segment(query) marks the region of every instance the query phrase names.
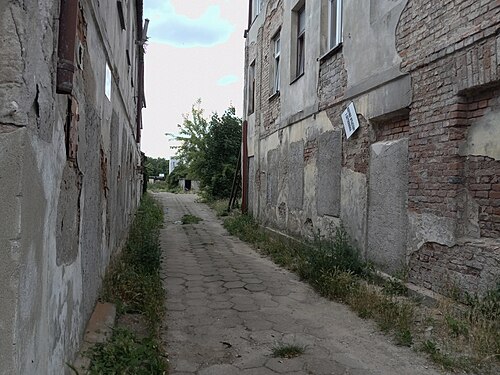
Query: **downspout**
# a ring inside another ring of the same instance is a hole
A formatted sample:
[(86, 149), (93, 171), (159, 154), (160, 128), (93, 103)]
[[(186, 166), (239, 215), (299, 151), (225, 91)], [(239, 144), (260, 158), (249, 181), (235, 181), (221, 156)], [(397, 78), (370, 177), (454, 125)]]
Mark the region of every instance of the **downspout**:
[(248, 122), (245, 120), (242, 127), (242, 164), (241, 162), (242, 170), (242, 213), (248, 213), (248, 185), (249, 181), (248, 176), (248, 151), (247, 144), (248, 126)]
[(78, 0), (61, 0), (59, 20), (58, 53), (56, 85), (56, 92), (59, 94), (66, 94), (71, 95), (73, 86), (73, 77), (75, 70), (75, 48), (78, 13)]
[(142, 110), (144, 106), (144, 41), (145, 43), (143, 32), (143, 0), (137, 0), (136, 9), (137, 37), (138, 59), (138, 69), (137, 73), (138, 75), (137, 79), (138, 83), (137, 103), (136, 118), (136, 142), (140, 143), (141, 138), (142, 120)]

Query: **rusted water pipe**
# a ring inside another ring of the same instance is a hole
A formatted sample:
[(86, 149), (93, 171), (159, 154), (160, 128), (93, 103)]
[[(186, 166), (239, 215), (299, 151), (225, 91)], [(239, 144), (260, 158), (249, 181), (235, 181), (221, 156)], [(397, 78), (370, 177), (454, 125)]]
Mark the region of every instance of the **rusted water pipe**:
[(75, 52), (76, 34), (78, 15), (78, 0), (61, 0), (59, 22), (58, 49), (57, 75), (56, 82), (56, 92), (60, 94), (71, 94), (73, 86), (73, 77), (75, 70)]
[(241, 162), (242, 170), (242, 212), (247, 214), (248, 210), (248, 185), (249, 181), (248, 177), (248, 149), (247, 144), (248, 126), (248, 122), (245, 120), (242, 127), (242, 164)]

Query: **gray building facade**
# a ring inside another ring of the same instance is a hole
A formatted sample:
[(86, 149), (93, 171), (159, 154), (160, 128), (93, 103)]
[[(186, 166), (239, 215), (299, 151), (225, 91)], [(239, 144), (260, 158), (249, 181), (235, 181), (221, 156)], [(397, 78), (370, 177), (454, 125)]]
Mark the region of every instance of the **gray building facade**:
[(66, 0), (20, 1), (0, 0), (0, 284), (0, 374), (62, 374), (70, 371), (66, 364), (72, 361), (80, 345), (84, 329), (94, 307), (110, 257), (122, 246), (141, 195), (142, 183), (140, 146), (141, 112), (143, 105), (143, 69), (142, 0), (109, 1), (89, 0)]
[[(244, 118), (248, 131), (244, 141), (244, 180), (249, 211), (263, 224), (301, 237), (311, 237), (319, 233), (328, 238), (342, 222), (362, 256), (389, 274), (405, 270), (411, 282), (444, 294), (451, 287), (474, 293), (494, 288), (500, 277), (500, 171), (499, 138), (500, 38), (498, 32), (500, 8), (498, 1), (475, 2), (463, 1), (454, 2), (421, 0), (250, 0), (249, 5), (249, 26), (246, 32), (245, 93)], [(360, 127), (348, 138), (341, 115), (352, 102)]]

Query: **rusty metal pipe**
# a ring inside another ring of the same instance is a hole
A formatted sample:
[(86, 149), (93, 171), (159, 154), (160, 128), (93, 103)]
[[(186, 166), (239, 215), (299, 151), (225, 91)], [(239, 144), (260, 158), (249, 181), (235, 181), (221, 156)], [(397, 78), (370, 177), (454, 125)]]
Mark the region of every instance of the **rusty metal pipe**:
[(242, 125), (242, 185), (242, 212), (247, 214), (248, 210), (248, 185), (249, 179), (248, 172), (249, 174), (248, 157), (248, 147), (247, 143), (248, 135), (248, 122), (245, 120)]
[(75, 70), (75, 53), (76, 33), (78, 18), (78, 0), (61, 0), (59, 23), (58, 50), (56, 92), (60, 94), (71, 94), (73, 86), (73, 77)]
[(137, 97), (138, 95), (136, 114), (136, 142), (140, 143), (141, 138), (142, 120), (142, 111), (144, 104), (144, 49), (143, 42), (147, 35), (143, 35), (143, 0), (137, 0), (136, 5), (136, 13), (137, 35), (138, 61), (137, 78), (138, 86), (137, 88), (138, 92)]

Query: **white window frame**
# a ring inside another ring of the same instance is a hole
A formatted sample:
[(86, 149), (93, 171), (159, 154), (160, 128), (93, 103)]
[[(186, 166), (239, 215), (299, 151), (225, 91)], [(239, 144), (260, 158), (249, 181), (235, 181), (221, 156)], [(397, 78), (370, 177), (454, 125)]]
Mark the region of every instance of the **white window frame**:
[(273, 46), (273, 79), (272, 84), (273, 94), (280, 91), (281, 76), (280, 78), (280, 66), (281, 44), (281, 40), (280, 31), (272, 38)]
[(261, 10), (262, 0), (252, 0), (252, 21), (255, 20), (260, 13)]
[(249, 116), (255, 112), (255, 103), (256, 99), (255, 86), (255, 60), (249, 65), (248, 74), (248, 105), (247, 112)]
[(330, 50), (336, 47), (343, 42), (342, 34), (342, 16), (343, 0), (328, 0), (328, 49)]
[[(296, 67), (295, 76), (296, 78), (304, 74), (305, 70), (305, 52), (306, 24), (305, 26), (306, 21), (305, 4), (296, 11), (297, 23), (296, 49)], [(303, 26), (301, 23), (301, 15), (303, 15)]]

